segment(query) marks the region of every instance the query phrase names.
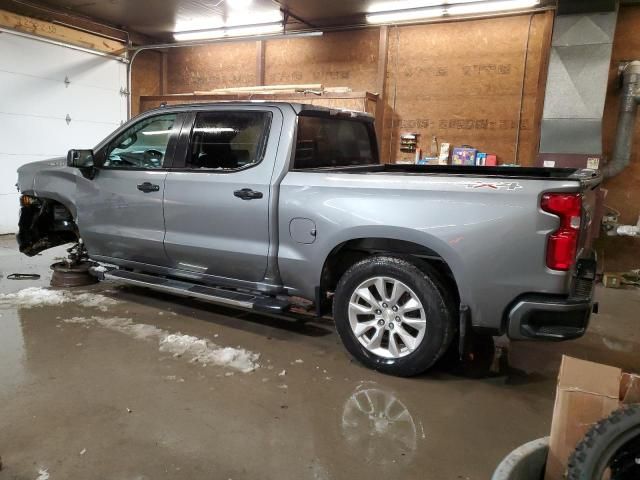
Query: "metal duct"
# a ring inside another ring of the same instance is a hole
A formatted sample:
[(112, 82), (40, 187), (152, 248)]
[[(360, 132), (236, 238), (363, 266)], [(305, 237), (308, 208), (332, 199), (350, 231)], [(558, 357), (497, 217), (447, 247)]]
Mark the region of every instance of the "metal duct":
[(618, 11), (613, 12), (561, 15), (557, 16), (554, 26), (545, 100), (541, 130), (540, 154), (581, 154), (600, 158), (602, 154), (602, 123), (614, 35)]
[(622, 90), (620, 100), (620, 104), (616, 135), (616, 139), (612, 159), (603, 170), (605, 177), (611, 177), (616, 175), (628, 166), (630, 162), (634, 130), (638, 107), (640, 100), (640, 61), (633, 61), (628, 63), (624, 66), (621, 74), (622, 78)]

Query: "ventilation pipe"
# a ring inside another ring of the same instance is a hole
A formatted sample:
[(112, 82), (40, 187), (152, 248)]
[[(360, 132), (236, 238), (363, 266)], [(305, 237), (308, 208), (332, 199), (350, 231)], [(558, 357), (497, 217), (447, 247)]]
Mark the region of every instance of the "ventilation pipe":
[(608, 178), (615, 176), (625, 169), (630, 164), (632, 144), (637, 111), (640, 103), (640, 61), (636, 60), (628, 63), (623, 67), (621, 73), (623, 86), (621, 95), (616, 137), (612, 159), (603, 170), (604, 176)]

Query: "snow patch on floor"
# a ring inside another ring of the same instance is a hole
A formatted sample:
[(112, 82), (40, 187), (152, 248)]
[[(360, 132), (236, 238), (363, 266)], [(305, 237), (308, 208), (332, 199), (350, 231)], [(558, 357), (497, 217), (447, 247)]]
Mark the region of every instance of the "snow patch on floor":
[(24, 308), (30, 308), (48, 306), (56, 306), (68, 303), (74, 303), (86, 308), (96, 308), (103, 312), (108, 310), (109, 306), (117, 305), (117, 301), (99, 294), (91, 293), (76, 293), (65, 290), (55, 290), (38, 287), (32, 287), (21, 290), (16, 293), (0, 294), (0, 307), (5, 306)]
[(254, 371), (258, 366), (259, 354), (241, 348), (221, 347), (207, 340), (193, 336), (180, 334), (174, 334), (151, 325), (136, 323), (130, 318), (93, 316), (91, 317), (75, 317), (63, 320), (64, 323), (75, 324), (97, 324), (105, 328), (123, 333), (138, 339), (158, 339), (160, 351), (170, 353), (177, 357), (188, 357), (190, 362), (206, 365), (210, 364), (234, 369), (244, 373)]
[(37, 476), (36, 480), (49, 480), (50, 476), (47, 469), (41, 468), (40, 468), (38, 472), (38, 478)]
[(258, 367), (257, 362), (259, 355), (241, 348), (225, 347), (220, 347), (203, 339), (193, 336), (177, 334), (170, 334), (163, 337), (160, 342), (160, 350), (174, 354), (174, 356), (190, 356), (192, 362), (198, 362), (204, 364), (211, 364), (233, 368), (245, 373), (253, 371)]

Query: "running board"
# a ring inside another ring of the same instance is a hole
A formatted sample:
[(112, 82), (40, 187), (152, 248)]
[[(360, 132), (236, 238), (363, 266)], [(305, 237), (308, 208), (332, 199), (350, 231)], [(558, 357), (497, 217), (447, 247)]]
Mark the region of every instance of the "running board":
[(140, 286), (181, 296), (194, 298), (214, 303), (278, 314), (286, 312), (291, 305), (284, 299), (258, 294), (248, 293), (201, 285), (179, 280), (123, 270), (114, 269), (106, 271), (102, 275), (105, 280), (112, 280), (136, 286)]

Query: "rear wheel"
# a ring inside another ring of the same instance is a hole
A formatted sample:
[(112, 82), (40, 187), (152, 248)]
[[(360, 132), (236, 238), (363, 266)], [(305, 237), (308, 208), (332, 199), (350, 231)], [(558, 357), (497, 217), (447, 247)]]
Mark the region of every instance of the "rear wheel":
[(455, 305), (436, 271), (426, 264), (419, 267), (409, 261), (399, 257), (375, 256), (362, 260), (351, 267), (342, 277), (337, 287), (334, 302), (334, 317), (339, 335), (349, 352), (365, 365), (381, 372), (399, 376), (412, 376), (423, 372), (433, 365), (449, 346), (455, 332)]

